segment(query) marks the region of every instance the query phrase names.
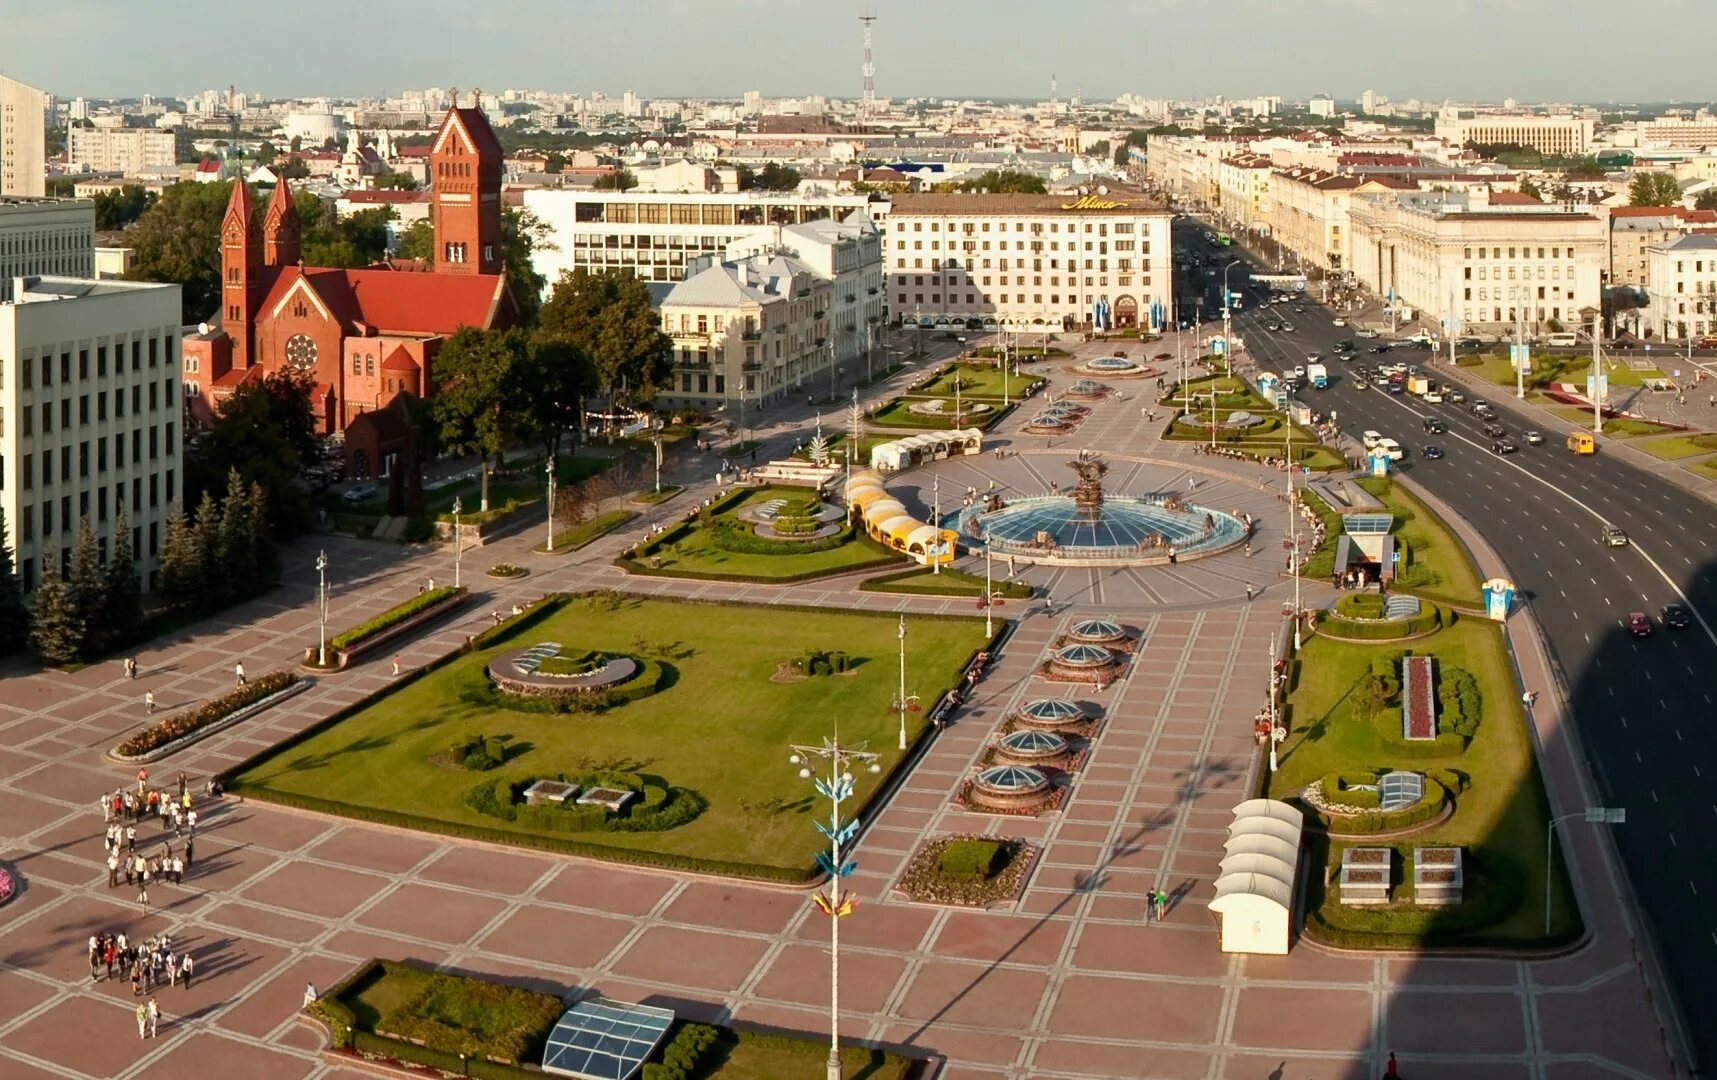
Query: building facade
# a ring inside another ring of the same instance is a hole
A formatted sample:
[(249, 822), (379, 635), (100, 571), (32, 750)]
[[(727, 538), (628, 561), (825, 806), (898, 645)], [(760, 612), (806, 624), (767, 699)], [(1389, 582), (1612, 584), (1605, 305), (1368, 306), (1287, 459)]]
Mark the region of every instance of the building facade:
[(1064, 328), (1105, 324), (1119, 328), (1156, 326), (1168, 320), (1172, 294), (1171, 212), (1161, 203), (1131, 190), (1087, 195), (941, 193), (897, 195), (891, 204), (884, 237), (889, 311), (902, 321), (937, 318), (1021, 327)]
[(43, 92), (0, 74), (0, 196), (39, 197), (45, 195), (45, 97)]
[(1374, 292), (1417, 309), (1434, 322), (1456, 318), (1466, 329), (1511, 328), (1518, 316), (1540, 324), (1575, 325), (1587, 320), (1586, 311), (1599, 309), (1607, 247), (1606, 226), (1595, 214), (1569, 211), (1556, 204), (1525, 205), (1513, 198), (1494, 206), (1484, 188), (1462, 193), (1419, 192), (1357, 197), (1351, 207), (1353, 270), (1359, 281)]
[(1658, 207), (1616, 207), (1609, 209), (1609, 247), (1606, 283), (1612, 286), (1624, 286), (1646, 291), (1650, 286), (1651, 252), (1654, 247), (1667, 243), (1698, 228), (1717, 228), (1717, 211), (1690, 211), (1681, 205)]
[(759, 226), (798, 224), (819, 219), (845, 218), (855, 210), (868, 210), (868, 195), (811, 195), (760, 191), (682, 194), (538, 189), (525, 191), (522, 205), (547, 227), (546, 244), (537, 245), (532, 264), (551, 286), (563, 272), (629, 269), (642, 281), (679, 282), (696, 259), (722, 256), (728, 244), (755, 233)]
[(1668, 341), (1698, 340), (1717, 335), (1717, 234), (1699, 233), (1680, 237), (1649, 249), (1650, 283), (1647, 290), (1649, 327), (1662, 339)]
[(1448, 107), (1439, 111), (1434, 130), (1436, 136), (1456, 146), (1464, 146), (1470, 142), (1485, 145), (1513, 144), (1535, 149), (1544, 154), (1572, 156), (1590, 153), (1596, 121), (1590, 116), (1495, 112)]
[(35, 198), (0, 196), (0, 301), (9, 300), (15, 278), (36, 275), (85, 278), (95, 277), (95, 203), (86, 199), (60, 198)]
[(50, 559), (63, 571), (69, 563), (80, 519), (89, 518), (106, 560), (120, 509), (125, 508), (140, 577), (148, 588), (159, 560), (165, 522), (179, 499), (182, 479), (179, 372), (179, 286), (30, 276), (13, 281), (14, 299), (0, 304), (0, 505), (4, 506), (18, 571), (25, 590), (34, 589)]
[(92, 172), (117, 173), (128, 176), (171, 175), (178, 171), (178, 155), (181, 139), (177, 132), (135, 128), (107, 128), (74, 126), (68, 131), (67, 160), (71, 167)]

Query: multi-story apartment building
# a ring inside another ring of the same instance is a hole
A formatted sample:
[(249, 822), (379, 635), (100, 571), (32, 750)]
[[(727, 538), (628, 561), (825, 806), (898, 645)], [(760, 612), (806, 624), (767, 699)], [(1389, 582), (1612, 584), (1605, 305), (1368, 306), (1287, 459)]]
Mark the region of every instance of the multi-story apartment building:
[(1417, 190), (1417, 184), (1399, 178), (1335, 173), (1319, 169), (1289, 168), (1270, 172), (1269, 220), (1276, 241), (1296, 255), (1302, 265), (1336, 273), (1351, 268), (1352, 250), (1349, 210), (1355, 196)]
[(1606, 284), (1646, 290), (1650, 287), (1651, 249), (1697, 229), (1717, 227), (1717, 211), (1689, 210), (1682, 206), (1615, 207), (1608, 210), (1609, 224), (1609, 243)]
[(1356, 197), (1351, 207), (1353, 270), (1364, 286), (1421, 311), (1434, 322), (1456, 317), (1466, 328), (1509, 327), (1519, 318), (1567, 325), (1584, 321), (1601, 303), (1601, 280), (1607, 252), (1606, 226), (1597, 216), (1517, 196), (1478, 189), (1464, 193), (1418, 192)]
[(754, 233), (760, 225), (790, 225), (826, 218), (844, 218), (856, 210), (868, 210), (870, 196), (860, 194), (822, 195), (759, 191), (684, 194), (537, 189), (524, 192), (524, 207), (547, 226), (546, 243), (537, 245), (532, 265), (552, 285), (563, 271), (629, 269), (643, 281), (678, 282), (698, 257), (720, 256), (729, 243)]
[(0, 74), (0, 196), (38, 197), (45, 194), (45, 97), (41, 91)]
[(1246, 231), (1260, 230), (1268, 232), (1272, 221), (1271, 186), (1272, 160), (1266, 155), (1247, 153), (1221, 159), (1218, 165), (1219, 214), (1236, 228)]
[(945, 193), (898, 195), (891, 203), (884, 240), (889, 310), (902, 320), (939, 317), (1001, 325), (1069, 328), (1096, 323), (1118, 327), (1158, 326), (1169, 318), (1172, 289), (1171, 213), (1163, 204), (1134, 190), (1119, 190), (1083, 195)]
[(1462, 109), (1450, 106), (1440, 110), (1434, 128), (1436, 136), (1458, 146), (1474, 143), (1487, 145), (1514, 144), (1535, 149), (1545, 154), (1564, 155), (1580, 155), (1589, 153), (1593, 139), (1595, 119), (1587, 115), (1559, 115)]
[(177, 172), (178, 153), (182, 137), (177, 132), (130, 128), (108, 128), (73, 126), (68, 133), (68, 162), (73, 167), (95, 172), (118, 173), (129, 176), (167, 175)]
[(86, 199), (60, 198), (33, 198), (0, 196), (0, 301), (11, 299), (10, 291), (15, 278), (41, 274), (85, 278), (94, 277), (95, 227), (94, 203)]
[(1696, 149), (1717, 145), (1717, 116), (1702, 108), (1694, 117), (1664, 116), (1640, 122), (1637, 129), (1641, 145), (1664, 145), (1683, 148)]
[(89, 518), (105, 558), (121, 507), (125, 509), (141, 578), (147, 588), (159, 561), (165, 521), (180, 498), (180, 286), (31, 276), (14, 281), (13, 299), (0, 304), (0, 506), (4, 507), (16, 564), (25, 590), (35, 588), (49, 559), (66, 569), (81, 518)]
[(1717, 234), (1700, 233), (1683, 236), (1654, 246), (1649, 251), (1650, 281), (1648, 288), (1648, 317), (1650, 329), (1664, 340), (1675, 341), (1717, 336)]

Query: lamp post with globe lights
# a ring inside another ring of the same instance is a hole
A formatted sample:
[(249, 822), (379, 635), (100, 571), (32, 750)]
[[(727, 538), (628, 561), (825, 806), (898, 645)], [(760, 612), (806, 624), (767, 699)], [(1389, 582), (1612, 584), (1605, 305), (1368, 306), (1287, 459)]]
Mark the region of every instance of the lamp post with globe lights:
[(554, 507), (556, 487), (556, 463), (552, 455), (546, 464), (547, 485), (548, 536), (545, 549), (551, 554), (554, 550), (555, 531), (554, 512)]
[[(830, 801), (829, 822), (815, 821), (815, 826), (829, 842), (828, 852), (819, 852), (815, 861), (829, 878), (828, 890), (813, 894), (813, 904), (830, 919), (831, 937), (830, 1000), (830, 1047), (827, 1065), (827, 1080), (842, 1080), (839, 1044), (839, 921), (853, 913), (858, 899), (841, 888), (841, 880), (856, 870), (856, 862), (846, 858), (847, 850), (858, 830), (857, 816), (843, 820), (840, 805), (853, 794), (856, 782), (851, 768), (857, 764), (873, 775), (881, 772), (877, 754), (866, 751), (864, 743), (843, 747), (836, 737), (826, 737), (819, 746), (793, 744), (789, 761), (799, 767), (799, 777), (814, 782), (817, 792)], [(823, 762), (820, 773), (812, 763), (815, 758)]]
[(451, 509), (453, 517), (453, 536), (455, 547), (455, 571), (454, 580), (455, 588), (460, 588), (461, 557), (462, 553), (462, 534), (460, 528), (460, 517), (462, 510), (462, 502), (460, 497), (456, 496)]
[(319, 551), (315, 566), (319, 573), (318, 606), (319, 641), (317, 663), (319, 667), (327, 667), (326, 644), (327, 602), (328, 594), (326, 576), (327, 562), (325, 551)]

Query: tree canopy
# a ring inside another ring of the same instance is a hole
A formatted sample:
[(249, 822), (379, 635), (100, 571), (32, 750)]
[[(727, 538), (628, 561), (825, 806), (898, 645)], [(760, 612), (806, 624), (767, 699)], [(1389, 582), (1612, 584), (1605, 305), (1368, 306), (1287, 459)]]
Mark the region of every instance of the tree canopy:
[(987, 171), (977, 176), (955, 183), (952, 189), (960, 191), (985, 191), (993, 193), (1018, 193), (1047, 194), (1047, 187), (1040, 177), (1016, 170), (1001, 169)]
[(96, 228), (103, 231), (121, 230), (140, 218), (157, 200), (158, 196), (137, 185), (125, 185), (115, 192), (102, 192), (94, 196)]
[(220, 301), (220, 227), (231, 192), (231, 182), (200, 183), (188, 181), (169, 186), (159, 200), (142, 213), (129, 232), (128, 241), (136, 253), (136, 262), (130, 274), (131, 279), (179, 284), (182, 288), (182, 319), (193, 324), (218, 309)]
[[(509, 399), (516, 386), (516, 371), (529, 343), (525, 332), (517, 329), (505, 331), (463, 327), (448, 338), (434, 358), (433, 368), (438, 390), (430, 405), (441, 447), (453, 455), (477, 454), (485, 459), (500, 456), (517, 420)], [(486, 460), (482, 473), (482, 510), (488, 510), (488, 469)]]
[(1681, 202), (1681, 186), (1672, 174), (1661, 172), (1643, 172), (1635, 175), (1629, 185), (1630, 206), (1668, 206)]
[(595, 274), (582, 270), (562, 273), (539, 314), (538, 333), (545, 339), (575, 346), (592, 361), (596, 379), (615, 405), (625, 409), (649, 400), (670, 382), (672, 371), (672, 343), (662, 330), (645, 285), (626, 270), (611, 270)]
[(1700, 210), (1717, 210), (1717, 188), (1710, 188), (1695, 197), (1694, 208)]
[(634, 174), (622, 167), (596, 178), (592, 186), (594, 190), (613, 191), (624, 192), (637, 186), (638, 182)]
[(256, 483), (265, 494), (268, 521), (284, 536), (304, 526), (308, 517), (308, 502), (294, 482), (301, 469), (316, 462), (318, 449), (309, 375), (289, 368), (262, 379), (243, 382), (220, 404), (208, 432), (198, 441), (187, 463), (186, 502), (229, 482), (229, 474), (237, 473), (248, 486)]
[(748, 166), (740, 165), (737, 171), (739, 190), (793, 191), (797, 189), (802, 179), (800, 172), (792, 167), (771, 162), (759, 170), (753, 170)]

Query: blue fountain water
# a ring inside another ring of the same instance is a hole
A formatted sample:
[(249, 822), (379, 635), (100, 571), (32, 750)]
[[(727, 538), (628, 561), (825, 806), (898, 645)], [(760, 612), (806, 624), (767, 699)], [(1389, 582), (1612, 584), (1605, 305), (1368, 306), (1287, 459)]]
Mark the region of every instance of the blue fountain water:
[[(1151, 537), (1160, 535), (1179, 555), (1225, 547), (1245, 538), (1245, 526), (1238, 518), (1223, 512), (1190, 505), (1177, 512), (1148, 499), (1108, 496), (1096, 510), (1081, 509), (1070, 496), (1049, 495), (1012, 500), (1003, 510), (986, 514), (978, 507), (963, 509), (949, 522), (972, 547), (981, 547), (986, 532), (997, 551), (1033, 549), (1042, 533), (1054, 542), (1061, 557), (1111, 558), (1131, 553), (1158, 554), (1162, 549), (1146, 545)], [(980, 520), (976, 533), (967, 525), (974, 517)], [(1213, 527), (1208, 536), (1205, 532), (1207, 516)]]

